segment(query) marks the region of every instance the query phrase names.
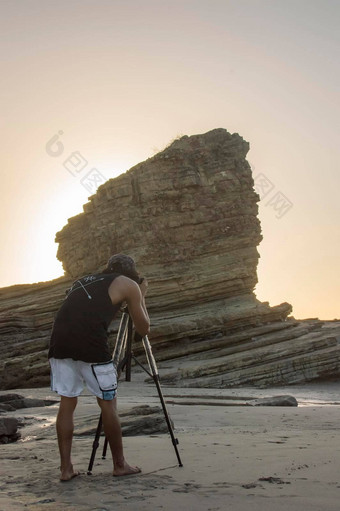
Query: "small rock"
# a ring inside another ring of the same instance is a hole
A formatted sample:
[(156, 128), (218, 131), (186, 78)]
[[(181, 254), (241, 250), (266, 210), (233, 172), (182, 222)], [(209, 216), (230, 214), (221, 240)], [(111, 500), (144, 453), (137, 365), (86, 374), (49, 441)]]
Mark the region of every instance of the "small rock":
[(287, 395), (283, 395), (281, 396), (277, 396), (262, 398), (255, 399), (248, 402), (247, 403), (248, 405), (253, 406), (292, 406), (297, 407), (298, 403), (296, 399), (292, 396)]
[(10, 401), (16, 400), (19, 399), (23, 399), (23, 396), (22, 396), (18, 394), (12, 393), (8, 393), (10, 394), (6, 394), (0, 395), (0, 403), (4, 403)]
[(22, 396), (15, 394), (8, 394), (0, 398), (7, 398), (3, 400), (6, 402), (1, 402), (0, 407), (0, 411), (11, 411), (19, 409), (28, 408), (49, 406), (59, 402), (60, 401), (54, 400), (47, 400), (31, 398), (25, 398)]
[(284, 481), (281, 478), (277, 477), (270, 476), (268, 477), (263, 477), (259, 478), (259, 481), (263, 481), (268, 482), (272, 484), (274, 483), (277, 484), (291, 484), (290, 482)]
[(21, 436), (18, 432), (17, 434), (18, 425), (18, 421), (16, 418), (4, 417), (5, 418), (0, 418), (0, 443), (4, 444), (7, 443), (15, 441)]
[(14, 411), (15, 409), (14, 407), (9, 404), (5, 403), (1, 403), (3, 404), (0, 404), (0, 412)]

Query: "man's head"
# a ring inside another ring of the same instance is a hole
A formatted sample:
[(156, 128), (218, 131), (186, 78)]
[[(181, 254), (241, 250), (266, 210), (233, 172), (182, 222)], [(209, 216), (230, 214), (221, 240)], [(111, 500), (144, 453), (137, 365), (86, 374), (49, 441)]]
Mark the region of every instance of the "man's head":
[(140, 277), (138, 273), (136, 268), (135, 261), (130, 256), (123, 254), (115, 254), (109, 258), (106, 269), (105, 268), (104, 273), (117, 273), (126, 276), (139, 283)]

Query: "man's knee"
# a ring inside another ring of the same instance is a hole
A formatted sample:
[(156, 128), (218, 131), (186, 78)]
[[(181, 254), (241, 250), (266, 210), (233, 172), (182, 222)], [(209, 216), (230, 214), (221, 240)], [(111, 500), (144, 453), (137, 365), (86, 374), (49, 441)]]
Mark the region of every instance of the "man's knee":
[(101, 398), (97, 397), (97, 401), (99, 406), (102, 408), (109, 408), (116, 407), (116, 397), (110, 400), (105, 400)]
[(67, 411), (73, 412), (76, 407), (78, 399), (77, 397), (71, 397), (61, 396), (60, 405), (60, 409)]
[(111, 400), (104, 400), (100, 398), (97, 397), (97, 401), (99, 406), (101, 409), (102, 414), (110, 413), (112, 414), (113, 412), (116, 416), (117, 415), (117, 411), (116, 402), (117, 402), (116, 398), (115, 398)]

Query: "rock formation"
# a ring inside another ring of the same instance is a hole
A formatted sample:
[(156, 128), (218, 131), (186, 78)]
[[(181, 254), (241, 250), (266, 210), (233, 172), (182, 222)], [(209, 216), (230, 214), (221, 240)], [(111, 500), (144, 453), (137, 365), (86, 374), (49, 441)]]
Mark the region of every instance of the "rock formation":
[(229, 134), (225, 129), (217, 129), (203, 135), (185, 136), (173, 142), (168, 148), (116, 178), (105, 182), (84, 207), (84, 212), (70, 219), (67, 224), (55, 237), (59, 244), (58, 258), (62, 261), (66, 276), (50, 283), (30, 286), (16, 286), (0, 290), (1, 305), (0, 328), (3, 365), (0, 369), (1, 383), (5, 388), (40, 385), (48, 381), (48, 366), (46, 362), (46, 350), (53, 317), (71, 280), (78, 276), (96, 271), (104, 266), (111, 253), (123, 252), (132, 255), (149, 281), (147, 302), (152, 324), (151, 340), (157, 360), (177, 359), (179, 371), (166, 373), (166, 380), (181, 385), (200, 384), (209, 386), (229, 386), (243, 384), (267, 385), (309, 380), (339, 374), (338, 323), (300, 322), (288, 317), (293, 308), (287, 302), (273, 307), (257, 300), (253, 292), (257, 281), (258, 245), (262, 239), (257, 204), (259, 197), (255, 192), (251, 170), (246, 158), (249, 146), (238, 134)]
[(68, 278), (64, 277), (49, 282), (27, 285), (18, 285), (0, 289), (0, 389), (40, 387), (49, 383), (49, 366), (46, 357), (54, 315), (60, 306), (65, 296), (65, 291), (72, 281)]
[(16, 418), (10, 417), (0, 417), (0, 444), (4, 444), (13, 442), (17, 441), (20, 437), (20, 433), (18, 432), (19, 422)]
[[(12, 412), (18, 409), (25, 409), (35, 407), (45, 407), (59, 402), (59, 400), (47, 400), (27, 398), (17, 394), (0, 394), (0, 414), (5, 414), (8, 412)], [(18, 432), (18, 428), (24, 424), (24, 420), (13, 417), (4, 416), (6, 417), (0, 417), (0, 445), (17, 441), (20, 437), (20, 432)]]

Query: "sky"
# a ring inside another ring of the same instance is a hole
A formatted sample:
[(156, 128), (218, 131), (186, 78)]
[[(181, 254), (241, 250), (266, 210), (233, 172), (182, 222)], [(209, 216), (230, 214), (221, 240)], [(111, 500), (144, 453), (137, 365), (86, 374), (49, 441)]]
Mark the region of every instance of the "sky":
[[(293, 315), (300, 319), (313, 317), (332, 319), (340, 317), (340, 236), (339, 232), (340, 148), (339, 140), (340, 108), (339, 94), (340, 72), (340, 2), (334, 0), (60, 0), (0, 0), (1, 128), (0, 168), (2, 185), (0, 207), (1, 220), (0, 287), (49, 280), (63, 275), (62, 265), (56, 258), (55, 234), (67, 223), (67, 219), (79, 213), (98, 184), (118, 175), (163, 149), (177, 136), (203, 133), (216, 128), (225, 128), (231, 133), (238, 133), (251, 144), (247, 158), (252, 168), (256, 189), (260, 196), (259, 213), (264, 238), (259, 247), (258, 283), (255, 292), (258, 299), (276, 305), (286, 301), (293, 305)], [(81, 162), (74, 173), (74, 161)]]

